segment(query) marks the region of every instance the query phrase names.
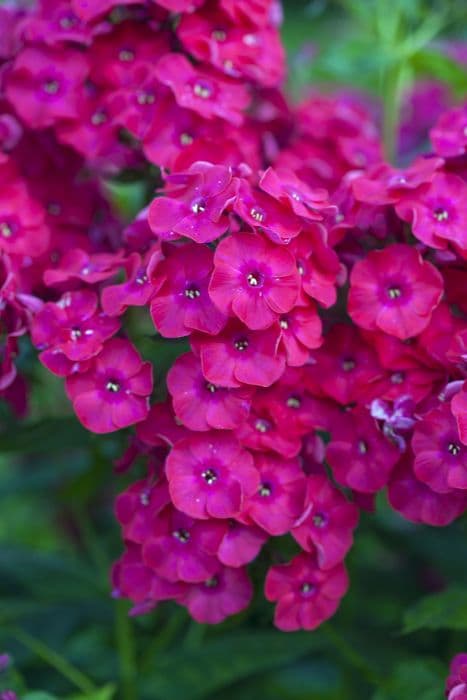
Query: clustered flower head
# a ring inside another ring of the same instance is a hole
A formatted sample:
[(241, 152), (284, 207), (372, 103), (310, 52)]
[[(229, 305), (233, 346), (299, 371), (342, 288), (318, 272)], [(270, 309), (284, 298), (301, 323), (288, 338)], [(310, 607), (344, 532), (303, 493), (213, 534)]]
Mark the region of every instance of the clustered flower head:
[[(442, 527), (467, 509), (467, 188), (466, 179), (467, 109), (458, 106), (443, 114), (431, 131), (432, 151), (399, 170), (384, 162), (377, 127), (365, 106), (354, 97), (310, 95), (298, 106), (289, 104), (280, 87), (285, 71), (279, 32), (280, 8), (276, 0), (165, 0), (118, 3), (112, 0), (40, 0), (34, 10), (0, 8), (0, 37), (9, 36), (0, 42), (0, 291), (3, 328), (0, 389), (20, 414), (25, 411), (26, 388), (14, 365), (20, 336), (28, 332), (44, 367), (64, 379), (66, 392), (81, 423), (96, 434), (137, 426), (119, 469), (143, 463), (146, 473), (117, 498), (116, 511), (126, 549), (112, 571), (114, 595), (132, 600), (134, 615), (148, 612), (165, 599), (178, 602), (199, 622), (217, 623), (247, 607), (254, 592), (247, 568), (262, 551), (269, 564), (264, 596), (275, 604), (275, 623), (281, 630), (314, 629), (335, 613), (349, 585), (345, 564), (362, 508), (371, 510), (375, 495), (385, 488), (391, 507), (412, 522)], [(176, 358), (166, 377), (167, 400), (152, 402), (153, 382), (160, 374), (141, 354), (126, 322), (128, 309), (146, 309), (159, 337), (186, 340), (190, 349)], [(102, 180), (135, 170), (152, 191), (146, 207), (128, 227), (122, 225), (105, 195)], [(276, 555), (275, 538), (287, 536), (296, 554), (287, 562)]]

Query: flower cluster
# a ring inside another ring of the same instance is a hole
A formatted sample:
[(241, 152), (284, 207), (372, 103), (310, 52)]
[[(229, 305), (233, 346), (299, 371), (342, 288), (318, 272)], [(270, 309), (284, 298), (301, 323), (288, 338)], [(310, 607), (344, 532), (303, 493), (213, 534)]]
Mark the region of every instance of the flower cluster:
[[(113, 569), (114, 595), (132, 599), (135, 613), (147, 612), (162, 600), (176, 600), (198, 621), (216, 623), (248, 606), (254, 591), (246, 568), (262, 551), (270, 564), (265, 583), (265, 598), (276, 603), (275, 622), (281, 630), (313, 629), (334, 614), (349, 585), (344, 561), (352, 543), (360, 509), (372, 510), (375, 494), (385, 489), (392, 508), (412, 522), (442, 526), (457, 518), (467, 507), (467, 259), (466, 107), (456, 107), (443, 114), (431, 131), (432, 151), (399, 170), (384, 162), (377, 128), (365, 105), (352, 97), (311, 95), (298, 106), (289, 105), (279, 86), (283, 77), (283, 51), (279, 38), (280, 10), (276, 0), (127, 0), (40, 0), (34, 10), (0, 8), (0, 311), (3, 327), (0, 390), (22, 413), (26, 388), (14, 369), (19, 337), (28, 331), (44, 367), (64, 379), (66, 392), (81, 423), (96, 434), (137, 426), (119, 469), (143, 460), (147, 473), (117, 498), (116, 511), (126, 550)], [(165, 340), (185, 338), (190, 349), (175, 360), (166, 378), (168, 399), (152, 404), (153, 368), (139, 353), (135, 326), (124, 323), (132, 306), (149, 312), (156, 332)], [(152, 194), (146, 208), (125, 229), (106, 199), (103, 179), (135, 172)], [(275, 557), (274, 538), (287, 536), (295, 555), (287, 562)]]

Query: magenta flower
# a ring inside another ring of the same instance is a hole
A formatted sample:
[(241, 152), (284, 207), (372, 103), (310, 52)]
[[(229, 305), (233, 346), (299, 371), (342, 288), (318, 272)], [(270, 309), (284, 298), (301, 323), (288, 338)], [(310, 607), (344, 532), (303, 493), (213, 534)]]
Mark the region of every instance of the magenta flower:
[(333, 305), (336, 300), (336, 284), (341, 268), (337, 254), (328, 244), (326, 228), (319, 224), (311, 224), (297, 238), (292, 241), (290, 248), (296, 259), (297, 268), (301, 278), (303, 292), (309, 297), (313, 298), (320, 304), (327, 308)]
[[(154, 607), (158, 601), (177, 599), (185, 593), (185, 585), (181, 582), (171, 582), (159, 577), (148, 567), (144, 564), (140, 546), (133, 543), (127, 543), (126, 550), (122, 556), (114, 566), (112, 572), (113, 596), (118, 598), (123, 596), (128, 598), (137, 604), (146, 604), (141, 611), (146, 612)], [(137, 614), (141, 608), (137, 607), (132, 614)]]
[(179, 602), (186, 606), (191, 616), (199, 623), (218, 624), (230, 616), (240, 612), (248, 606), (253, 596), (253, 587), (244, 568), (220, 567), (216, 573), (202, 583), (189, 585)]
[(285, 358), (278, 350), (279, 328), (272, 327), (262, 331), (252, 331), (236, 321), (230, 321), (221, 333), (213, 337), (196, 334), (191, 338), (192, 348), (200, 357), (203, 374), (207, 380), (217, 386), (236, 388), (243, 384), (266, 387), (272, 385), (283, 373), (285, 366)]
[(310, 350), (318, 348), (322, 345), (323, 341), (322, 332), (322, 323), (317, 311), (315, 304), (310, 300), (306, 306), (296, 306), (286, 314), (282, 314), (279, 321), (281, 331), (280, 340), (280, 347), (285, 352), (287, 359), (287, 365), (291, 367), (300, 367), (306, 364), (310, 357)]
[(165, 191), (167, 195), (154, 199), (149, 209), (148, 219), (151, 229), (165, 241), (182, 236), (188, 237), (198, 243), (208, 243), (218, 238), (228, 229), (229, 220), (225, 212), (235, 197), (236, 187), (231, 168), (203, 162), (196, 162), (187, 171), (169, 175), (166, 180), (167, 184)]
[(396, 169), (385, 163), (375, 165), (359, 177), (352, 181), (352, 192), (357, 200), (368, 204), (379, 205), (392, 204), (396, 203), (405, 196), (413, 196), (413, 191), (423, 185), (431, 182), (437, 170), (441, 168), (444, 161), (440, 158), (419, 157), (407, 168), (402, 170)]
[(270, 327), (277, 319), (279, 314), (288, 313), (296, 303), (299, 289), (299, 277), (294, 258), (288, 250), (271, 244), (268, 240), (258, 235), (247, 233), (239, 233), (222, 240), (216, 250), (214, 257), (214, 269), (209, 287), (209, 295), (218, 308), (226, 315), (236, 315), (249, 329), (258, 330)]
[[(286, 458), (293, 458), (299, 454), (301, 447), (301, 431), (304, 435), (307, 430), (302, 431), (296, 429), (296, 425), (289, 421), (286, 411), (274, 410), (282, 398), (282, 392), (275, 386), (268, 390), (259, 390), (253, 398), (250, 414), (247, 419), (236, 431), (236, 435), (243, 445), (255, 451), (273, 451)], [(301, 403), (301, 399), (292, 392), (288, 392), (292, 395), (289, 401), (289, 406), (295, 406)], [(300, 411), (300, 404), (297, 410)]]
[(183, 581), (189, 583), (195, 583), (202, 582), (214, 575), (219, 567), (219, 563), (216, 554), (225, 528), (219, 521), (206, 520), (195, 520), (169, 506), (159, 516), (154, 522), (152, 531), (144, 543), (142, 550), (143, 562), (160, 577), (169, 581)]
[(25, 124), (34, 129), (45, 128), (52, 125), (59, 119), (72, 119), (76, 117), (79, 93), (83, 88), (89, 69), (85, 54), (78, 50), (67, 47), (66, 51), (55, 48), (25, 48), (18, 54), (7, 80), (6, 93), (8, 98)]
[(93, 83), (106, 89), (113, 88), (122, 88), (131, 90), (136, 87), (134, 83), (136, 77), (140, 75), (137, 68), (147, 65), (153, 67), (162, 56), (169, 52), (169, 35), (162, 31), (156, 33), (148, 26), (139, 22), (127, 21), (115, 26), (112, 32), (103, 34), (95, 39), (89, 52), (90, 72)]
[(225, 76), (221, 77), (212, 71), (201, 68), (195, 68), (184, 55), (171, 53), (164, 56), (157, 63), (155, 69), (155, 76), (172, 90), (177, 101), (180, 106), (194, 111), (206, 119), (212, 119), (218, 117), (237, 126), (241, 125), (243, 121), (243, 114), (250, 102), (250, 95), (246, 86)]
[(276, 603), (274, 618), (275, 625), (282, 631), (293, 631), (301, 629), (312, 630), (316, 628), (335, 613), (348, 588), (348, 576), (343, 564), (324, 571), (318, 567), (315, 554), (301, 553), (286, 564), (271, 567), (267, 573), (265, 585), (265, 595), (268, 600)]
[(305, 477), (297, 460), (286, 460), (275, 455), (258, 453), (255, 457), (255, 462), (259, 475), (259, 484), (254, 495), (251, 495), (245, 504), (245, 522), (253, 522), (270, 534), (275, 536), (287, 533), (303, 512), (306, 487)]
[(9, 254), (35, 257), (44, 254), (50, 244), (50, 231), (45, 222), (45, 212), (41, 203), (32, 198), (23, 184), (18, 181), (11, 184), (7, 182), (2, 186), (0, 197), (0, 250), (4, 251)]
[(328, 191), (324, 189), (312, 189), (295, 175), (293, 171), (285, 168), (274, 169), (270, 167), (265, 171), (260, 180), (259, 185), (262, 190), (288, 206), (298, 216), (310, 221), (323, 221), (326, 215), (333, 214), (337, 208), (329, 201)]
[(147, 417), (149, 410), (149, 398), (153, 385), (151, 364), (143, 362), (139, 354), (129, 341), (117, 338), (107, 341), (102, 351), (92, 362), (88, 370), (80, 374), (71, 375), (66, 378), (66, 390), (79, 419), (86, 428), (97, 433), (106, 433), (118, 430), (143, 420)]
[(411, 462), (413, 457), (410, 453), (396, 468), (391, 476), (388, 486), (387, 495), (391, 507), (409, 521), (439, 527), (448, 525), (461, 515), (467, 507), (467, 492), (458, 490), (452, 490), (447, 493), (439, 493), (432, 490), (429, 486), (418, 479), (414, 473)]
[(201, 369), (200, 360), (191, 353), (179, 356), (167, 374), (167, 386), (172, 397), (174, 410), (179, 420), (188, 428), (195, 431), (207, 431), (212, 429), (231, 430), (236, 428), (246, 420), (250, 409), (252, 391), (250, 387), (242, 386), (237, 389), (219, 387), (206, 380)]
[(466, 201), (467, 195), (467, 185), (461, 177), (448, 173), (438, 173), (433, 178), (429, 186), (411, 196), (410, 195), (400, 201), (396, 207), (397, 214), (405, 221), (411, 223), (413, 234), (423, 243), (435, 249), (444, 249), (450, 243), (464, 251), (467, 247), (467, 213), (462, 203)]
[[(129, 306), (145, 306), (149, 301), (154, 291), (149, 279), (147, 272), (147, 262), (144, 262), (139, 254), (135, 252), (130, 255), (125, 263), (125, 268), (127, 277), (126, 281), (120, 284), (107, 286), (102, 290), (101, 301), (104, 312), (109, 316), (121, 316)], [(147, 258), (152, 258), (152, 264), (162, 256), (158, 248), (154, 252), (150, 251)]]
[[(71, 5), (74, 11), (85, 22), (91, 22), (103, 15), (108, 13), (117, 6), (121, 4), (119, 0), (71, 0)], [(125, 5), (137, 4), (140, 0), (125, 0)]]
[(235, 22), (224, 13), (211, 5), (206, 5), (200, 11), (183, 16), (177, 28), (177, 36), (187, 51), (199, 60), (208, 62), (226, 74), (235, 78), (246, 77), (265, 86), (276, 87), (284, 77), (285, 67), (285, 55), (278, 30), (272, 26), (252, 27), (251, 19)]
[(433, 311), (439, 303), (443, 290), (443, 282), (440, 273), (431, 263), (424, 261), (416, 249), (404, 244), (394, 244), (384, 249), (370, 252), (366, 258), (355, 265), (351, 273), (348, 311), (353, 321), (363, 328), (370, 330), (379, 329), (402, 340), (415, 336), (427, 327)]
[(139, 439), (146, 445), (153, 447), (170, 447), (189, 434), (186, 428), (180, 424), (175, 415), (169, 402), (161, 402), (152, 405), (146, 418), (136, 426), (136, 432)]
[(165, 261), (157, 261), (149, 267), (148, 272), (153, 288), (153, 295), (150, 305), (151, 315), (156, 328), (163, 337), (173, 338), (186, 336), (195, 330), (210, 334), (218, 334), (225, 325), (227, 319), (214, 305), (208, 293), (208, 287), (213, 265), (213, 253), (209, 248), (190, 243), (182, 246), (170, 248)]
[(461, 390), (455, 394), (451, 401), (451, 410), (456, 420), (458, 429), (459, 437), (463, 445), (467, 445), (467, 387), (464, 383)]
[(58, 267), (45, 270), (44, 275), (44, 281), (46, 285), (51, 286), (60, 285), (63, 283), (67, 283), (71, 280), (79, 280), (84, 283), (91, 284), (105, 280), (115, 275), (122, 264), (123, 260), (123, 250), (115, 254), (109, 253), (102, 253), (90, 254), (80, 249), (71, 249), (65, 253), (61, 259)]
[(234, 210), (252, 230), (262, 231), (275, 243), (288, 243), (301, 232), (301, 220), (289, 209), (276, 199), (258, 189), (253, 187), (245, 180), (241, 180), (239, 185), (237, 198), (234, 203)]
[(269, 537), (268, 534), (255, 525), (246, 525), (234, 520), (229, 520), (223, 537), (218, 549), (217, 554), (220, 562), (227, 566), (236, 568), (244, 566), (254, 560), (258, 555), (262, 547)]
[(344, 406), (365, 398), (374, 395), (378, 389), (378, 383), (384, 376), (384, 372), (373, 349), (364, 340), (355, 326), (340, 324), (335, 324), (324, 338), (324, 344), (312, 353), (313, 362), (306, 367), (304, 376), (306, 385), (313, 393), (318, 392), (330, 397)]
[(170, 502), (167, 481), (163, 480), (155, 481), (151, 476), (133, 484), (117, 497), (115, 505), (115, 515), (121, 526), (124, 541), (136, 543), (142, 545), (151, 535), (160, 513)]
[(334, 487), (325, 475), (313, 474), (308, 477), (307, 481), (306, 510), (290, 532), (304, 550), (312, 552), (316, 549), (317, 560), (320, 568), (327, 570), (342, 562), (353, 543), (353, 531), (357, 525), (359, 517), (359, 509), (353, 504), (348, 502), (344, 495)]
[(46, 303), (35, 317), (31, 330), (32, 341), (41, 352), (39, 357), (42, 363), (52, 372), (62, 377), (73, 372), (75, 363), (80, 363), (94, 357), (100, 353), (104, 343), (119, 330), (120, 324), (118, 320), (110, 318), (98, 311), (98, 299), (96, 294), (88, 289), (74, 292), (68, 292), (56, 303)]
[(435, 150), (437, 154), (443, 157), (451, 158), (464, 155), (467, 148), (467, 105), (463, 105), (447, 111), (442, 114), (435, 125), (430, 132), (430, 138)]
[(166, 471), (171, 498), (176, 508), (194, 518), (207, 519), (211, 517), (218, 518), (229, 518), (237, 516), (242, 510), (246, 498), (254, 493), (258, 489), (259, 478), (251, 456), (233, 437), (214, 432), (187, 437), (175, 444), (166, 460)]
[(450, 667), (450, 672), (446, 682), (446, 693), (447, 700), (467, 700), (467, 653), (459, 653), (451, 660)]
[(338, 483), (359, 492), (368, 493), (374, 493), (383, 488), (387, 483), (393, 468), (400, 458), (401, 453), (377, 428), (376, 423), (364, 409), (355, 409), (351, 412), (343, 413), (339, 424), (333, 427), (331, 441), (327, 446), (326, 457), (335, 478)]
[(411, 444), (415, 456), (414, 463), (414, 471), (417, 478), (438, 493), (448, 493), (453, 489), (467, 489), (467, 449), (460, 440), (455, 419), (448, 405), (445, 404), (428, 412), (416, 425)]

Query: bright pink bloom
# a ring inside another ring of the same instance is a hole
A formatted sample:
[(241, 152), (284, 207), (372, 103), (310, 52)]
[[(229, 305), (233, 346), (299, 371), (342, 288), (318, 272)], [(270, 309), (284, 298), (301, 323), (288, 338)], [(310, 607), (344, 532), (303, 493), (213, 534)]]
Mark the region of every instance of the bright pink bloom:
[(166, 461), (166, 471), (172, 501), (179, 510), (193, 517), (202, 519), (215, 518), (229, 518), (237, 516), (243, 507), (245, 499), (258, 489), (259, 478), (250, 454), (240, 446), (237, 440), (224, 434), (214, 432), (186, 438), (175, 444)]
[(366, 258), (355, 265), (351, 273), (348, 311), (353, 321), (363, 328), (371, 330), (379, 329), (400, 339), (406, 339), (417, 335), (428, 325), (433, 311), (439, 303), (443, 290), (443, 283), (441, 275), (431, 263), (424, 261), (416, 249), (404, 244), (394, 244), (383, 249), (370, 252)]
[(43, 364), (52, 372), (61, 376), (72, 373), (74, 364), (88, 360), (99, 354), (105, 342), (118, 331), (120, 324), (118, 320), (110, 318), (98, 311), (98, 299), (96, 294), (88, 289), (75, 292), (68, 292), (56, 303), (46, 303), (35, 317), (31, 330), (31, 338), (36, 347), (42, 351), (39, 356)]
[(72, 119), (77, 116), (78, 94), (84, 87), (84, 82), (88, 74), (88, 64), (85, 54), (68, 46), (66, 51), (48, 48), (25, 48), (20, 52), (8, 77), (6, 92), (8, 98), (25, 124), (36, 129), (51, 126), (59, 119)]
[(86, 284), (94, 284), (109, 278), (116, 274), (123, 261), (123, 251), (114, 254), (108, 253), (102, 253), (90, 254), (80, 249), (71, 249), (65, 253), (61, 259), (58, 267), (47, 269), (44, 273), (44, 281), (46, 285), (51, 286), (67, 283), (71, 280), (79, 280)]
[(467, 489), (467, 449), (460, 441), (455, 419), (447, 403), (428, 412), (416, 426), (412, 440), (412, 448), (415, 455), (414, 466), (414, 472), (418, 479), (426, 484), (433, 490), (439, 493), (448, 493), (453, 489)]
[(446, 683), (446, 693), (447, 700), (467, 700), (467, 653), (459, 653), (451, 660), (450, 667), (450, 673)]
[(327, 446), (326, 457), (336, 480), (342, 485), (364, 493), (373, 493), (381, 489), (387, 484), (392, 470), (400, 457), (400, 452), (377, 428), (376, 423), (364, 409), (358, 409), (351, 412), (343, 413), (340, 423), (333, 428), (331, 441)]
[(209, 287), (209, 295), (218, 308), (226, 315), (236, 315), (249, 328), (256, 330), (267, 328), (275, 322), (280, 314), (289, 312), (297, 300), (300, 282), (294, 258), (288, 250), (271, 244), (268, 240), (258, 235), (249, 233), (239, 233), (226, 238), (218, 245), (214, 257), (214, 269)]
[(384, 372), (373, 349), (365, 342), (355, 326), (344, 324), (335, 324), (324, 338), (324, 344), (312, 353), (313, 362), (306, 366), (304, 376), (305, 384), (312, 391), (318, 391), (343, 405), (347, 405), (375, 395), (378, 390), (378, 381), (383, 378)]
[(461, 177), (448, 173), (437, 173), (429, 185), (421, 191), (402, 199), (396, 208), (397, 214), (405, 221), (411, 223), (413, 233), (420, 241), (433, 248), (444, 249), (450, 242), (463, 250), (467, 250), (467, 212), (463, 204), (467, 199), (467, 185)]
[(325, 214), (333, 214), (337, 208), (329, 201), (328, 191), (324, 189), (312, 189), (295, 175), (293, 171), (285, 168), (274, 169), (270, 167), (265, 171), (260, 180), (259, 185), (262, 190), (287, 205), (299, 216), (310, 221), (323, 221)]
[(139, 354), (129, 341), (116, 338), (108, 341), (99, 355), (95, 358), (87, 371), (81, 374), (68, 376), (66, 380), (66, 390), (79, 419), (86, 428), (97, 433), (106, 433), (118, 430), (143, 420), (149, 413), (149, 396), (153, 386), (151, 364), (143, 362)]
[[(147, 274), (147, 263), (144, 262), (139, 254), (135, 252), (131, 254), (125, 263), (125, 267), (127, 278), (125, 282), (117, 285), (111, 285), (104, 288), (102, 292), (101, 299), (102, 307), (106, 314), (110, 316), (121, 316), (129, 306), (145, 306), (149, 301), (154, 291)], [(153, 266), (155, 260), (162, 256), (159, 250), (153, 253)]]
[(10, 254), (16, 255), (36, 257), (43, 254), (47, 249), (50, 243), (50, 231), (45, 222), (46, 214), (41, 203), (31, 197), (26, 187), (20, 182), (15, 182), (11, 184), (2, 184), (0, 198), (0, 249)]
[(437, 154), (444, 157), (455, 157), (464, 155), (467, 148), (467, 104), (466, 104), (443, 113), (435, 125), (430, 132), (430, 138)]
[(151, 314), (156, 329), (165, 337), (173, 338), (186, 336), (195, 330), (210, 334), (218, 334), (225, 325), (227, 319), (214, 305), (208, 293), (208, 287), (213, 265), (213, 253), (209, 248), (191, 243), (182, 246), (170, 248), (166, 259), (150, 266), (148, 270), (153, 289), (153, 295), (150, 306)]
[(301, 629), (312, 630), (316, 628), (335, 613), (342, 598), (348, 589), (348, 578), (346, 570), (342, 564), (324, 571), (319, 568), (314, 554), (302, 553), (286, 564), (271, 567), (266, 577), (265, 588), (265, 597), (272, 602), (277, 602), (274, 618), (275, 625), (283, 631), (293, 631)]
[(233, 180), (231, 168), (203, 162), (196, 162), (187, 171), (170, 175), (166, 179), (167, 185), (165, 191), (168, 196), (159, 197), (154, 200), (149, 209), (148, 219), (151, 229), (163, 239), (168, 240), (185, 236), (199, 243), (211, 242), (225, 233), (229, 225), (229, 219), (224, 212), (235, 197), (235, 184)]
[(387, 494), (390, 505), (406, 519), (413, 522), (439, 527), (448, 525), (461, 515), (467, 507), (467, 492), (458, 490), (442, 493), (435, 492), (427, 485), (418, 479), (414, 473), (410, 461), (413, 457), (410, 453), (407, 458), (404, 458), (394, 471), (389, 481)]
[(158, 61), (155, 68), (155, 75), (164, 84), (171, 88), (179, 105), (196, 112), (206, 119), (212, 119), (218, 117), (238, 126), (243, 123), (243, 114), (250, 102), (250, 96), (247, 87), (227, 77), (221, 77), (208, 69), (196, 68), (182, 54), (167, 54)]
[[(299, 430), (294, 430), (295, 426), (291, 425), (287, 420), (286, 411), (274, 411), (274, 403), (279, 403), (282, 396), (280, 391), (280, 399), (275, 386), (268, 390), (260, 390), (253, 398), (250, 414), (247, 419), (236, 431), (236, 435), (243, 445), (253, 450), (276, 452), (286, 458), (293, 458), (299, 454), (301, 447), (301, 438)], [(300, 403), (300, 399), (294, 396), (292, 402), (293, 404)]]
[(208, 62), (226, 74), (234, 78), (245, 77), (266, 86), (276, 87), (281, 81), (285, 71), (284, 51), (277, 28), (268, 26), (259, 28), (253, 28), (250, 21), (234, 22), (224, 12), (215, 10), (211, 4), (206, 6), (198, 12), (183, 16), (177, 28), (177, 36), (187, 51), (199, 60)]
[(144, 563), (159, 576), (170, 581), (184, 581), (190, 583), (202, 582), (214, 575), (219, 567), (219, 563), (216, 554), (225, 529), (222, 523), (209, 520), (205, 521), (195, 520), (169, 506), (159, 516), (153, 524), (153, 529), (143, 546), (142, 553)]
[(444, 161), (440, 158), (434, 158), (420, 157), (414, 161), (412, 165), (403, 170), (397, 170), (384, 162), (374, 166), (351, 183), (354, 196), (359, 201), (375, 205), (381, 205), (395, 203), (408, 194), (413, 195), (412, 190), (417, 190), (421, 185), (431, 182), (437, 170), (441, 168)]
[(247, 224), (255, 230), (263, 231), (274, 243), (289, 243), (291, 239), (297, 236), (301, 229), (300, 219), (288, 208), (275, 198), (250, 185), (246, 180), (241, 180), (238, 191), (238, 196), (234, 204), (234, 210), (243, 220)]
[(297, 238), (292, 241), (290, 248), (296, 259), (297, 267), (301, 280), (303, 291), (306, 295), (314, 299), (320, 304), (327, 308), (333, 305), (336, 300), (336, 284), (341, 268), (337, 254), (328, 244), (326, 228), (319, 224), (310, 224)]
[(190, 353), (178, 357), (167, 374), (167, 385), (173, 401), (174, 411), (181, 422), (190, 430), (203, 431), (214, 429), (220, 429), (231, 430), (236, 428), (246, 420), (250, 409), (252, 389), (248, 387), (241, 387), (237, 389), (216, 386), (205, 379), (201, 369), (200, 360)]
[(186, 606), (191, 616), (200, 623), (218, 624), (231, 615), (238, 613), (249, 605), (253, 595), (253, 588), (245, 569), (241, 568), (220, 567), (215, 575), (198, 584), (193, 584), (187, 587), (186, 592), (178, 602)]
[(244, 512), (248, 522), (252, 521), (271, 535), (281, 535), (288, 532), (303, 511), (306, 486), (305, 477), (297, 460), (286, 460), (274, 455), (262, 453), (255, 455), (255, 462), (259, 475), (259, 484), (255, 494), (250, 497), (245, 504)]
[(186, 428), (179, 424), (173, 411), (170, 402), (166, 401), (161, 403), (156, 403), (152, 405), (147, 416), (144, 421), (138, 423), (136, 427), (136, 431), (138, 438), (146, 445), (153, 447), (170, 447), (189, 434)]
[[(90, 22), (95, 20), (102, 15), (107, 14), (117, 6), (121, 4), (120, 0), (71, 0), (71, 6), (78, 16), (85, 22)], [(140, 1), (138, 0), (125, 0), (125, 5), (136, 4)]]
[(463, 445), (467, 446), (467, 386), (464, 384), (461, 390), (452, 398), (451, 405), (451, 410), (456, 420), (458, 429), (459, 437)]
[(325, 569), (332, 568), (342, 561), (353, 544), (353, 531), (357, 525), (359, 516), (359, 509), (353, 504), (348, 502), (344, 495), (334, 487), (325, 475), (316, 474), (308, 476), (307, 483), (306, 508), (298, 523), (291, 529), (291, 534), (304, 550), (312, 553), (316, 547), (317, 559), (320, 568)]
[(112, 31), (96, 38), (89, 52), (90, 70), (93, 83), (106, 89), (113, 88), (121, 88), (132, 89), (136, 87), (133, 83), (134, 79), (138, 74), (136, 70), (139, 66), (147, 64), (153, 67), (161, 56), (169, 52), (169, 35), (162, 31), (155, 32), (148, 26), (140, 22), (127, 21), (116, 25)]
[(117, 598), (123, 596), (129, 598), (136, 604), (146, 603), (148, 607), (142, 611), (150, 609), (159, 601), (179, 598), (185, 591), (185, 584), (170, 582), (160, 578), (143, 563), (140, 545), (128, 543), (125, 552), (114, 566), (112, 572), (112, 580), (114, 587), (113, 596)]
[(233, 388), (238, 387), (243, 384), (266, 387), (272, 385), (282, 374), (285, 368), (285, 360), (284, 355), (278, 352), (279, 328), (274, 327), (261, 331), (252, 331), (236, 321), (230, 321), (222, 332), (213, 337), (196, 334), (191, 339), (193, 349), (200, 357), (203, 374), (207, 380), (217, 386), (223, 386)]
[(323, 341), (322, 332), (322, 323), (314, 303), (310, 300), (307, 306), (296, 306), (286, 314), (282, 314), (279, 321), (281, 331), (280, 342), (280, 346), (285, 352), (287, 359), (287, 365), (293, 367), (299, 367), (304, 365), (310, 357), (310, 349), (315, 349), (321, 346)]
[(125, 491), (118, 496), (115, 503), (115, 515), (122, 528), (123, 541), (142, 544), (150, 537), (158, 517), (161, 512), (170, 502), (167, 482), (163, 479), (156, 481), (152, 476), (134, 483)]
[(269, 535), (255, 525), (245, 525), (233, 520), (229, 520), (222, 540), (217, 551), (217, 555), (222, 564), (236, 568), (246, 565), (255, 559), (258, 555), (263, 545), (268, 539)]

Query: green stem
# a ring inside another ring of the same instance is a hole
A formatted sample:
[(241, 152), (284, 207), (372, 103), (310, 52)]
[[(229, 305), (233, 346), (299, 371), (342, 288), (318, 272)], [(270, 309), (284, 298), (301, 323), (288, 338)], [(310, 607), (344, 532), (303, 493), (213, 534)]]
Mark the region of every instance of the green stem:
[(397, 156), (397, 144), (401, 105), (403, 90), (406, 80), (406, 72), (404, 64), (398, 63), (388, 68), (383, 80), (383, 93), (382, 97), (383, 107), (383, 139), (385, 154), (387, 161), (394, 164)]
[(117, 600), (116, 605), (115, 627), (120, 666), (120, 675), (122, 695), (122, 700), (137, 700), (137, 689), (136, 684), (137, 672), (135, 656), (135, 648), (133, 630), (130, 620), (128, 616), (127, 605), (124, 600)]
[(32, 652), (53, 668), (84, 694), (90, 694), (96, 691), (97, 688), (91, 679), (88, 678), (85, 674), (75, 667), (65, 658), (50, 648), (45, 644), (22, 630), (13, 630), (13, 637)]
[(352, 646), (328, 623), (323, 627), (323, 631), (336, 649), (347, 662), (351, 666), (360, 672), (365, 679), (372, 685), (380, 685), (382, 680), (365, 658)]

